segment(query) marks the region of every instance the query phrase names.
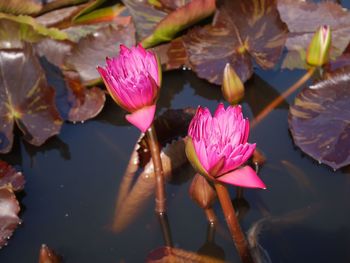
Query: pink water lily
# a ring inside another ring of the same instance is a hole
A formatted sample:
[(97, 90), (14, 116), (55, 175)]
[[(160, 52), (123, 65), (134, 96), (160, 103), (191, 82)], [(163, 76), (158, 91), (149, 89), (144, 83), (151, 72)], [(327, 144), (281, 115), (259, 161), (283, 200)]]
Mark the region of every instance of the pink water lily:
[(126, 119), (131, 123), (144, 132), (149, 128), (153, 121), (156, 107), (156, 102), (161, 83), (161, 73), (156, 55), (152, 52), (146, 50), (140, 45), (130, 48), (121, 45), (119, 56), (111, 58), (106, 58), (106, 66), (97, 68), (110, 94), (117, 104), (132, 114), (126, 115)]
[(207, 108), (199, 107), (189, 126), (188, 137), (186, 144), (186, 153), (191, 163), (201, 174), (206, 176), (213, 180), (238, 186), (256, 188), (267, 188), (261, 180), (253, 169), (249, 166), (245, 164), (252, 155), (256, 146), (247, 142), (249, 134), (249, 121), (243, 117), (241, 106), (230, 106), (225, 110), (224, 105), (220, 103), (213, 116)]

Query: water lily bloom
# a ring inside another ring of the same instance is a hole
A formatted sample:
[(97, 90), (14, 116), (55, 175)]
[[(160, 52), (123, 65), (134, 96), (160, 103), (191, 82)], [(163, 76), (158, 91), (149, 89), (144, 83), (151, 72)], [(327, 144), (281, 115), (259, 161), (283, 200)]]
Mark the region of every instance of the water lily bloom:
[(321, 66), (328, 62), (329, 58), (329, 52), (331, 44), (331, 31), (330, 26), (321, 26), (315, 33), (308, 47), (308, 49), (306, 55), (306, 60), (309, 65), (314, 66)]
[(132, 114), (126, 115), (126, 119), (132, 124), (144, 132), (149, 128), (153, 121), (156, 107), (156, 102), (161, 83), (161, 72), (157, 58), (153, 52), (145, 50), (141, 45), (136, 46), (129, 49), (125, 46), (121, 44), (119, 56), (111, 58), (106, 58), (106, 66), (97, 68), (106, 86), (108, 91), (117, 104)]
[(256, 146), (247, 142), (249, 134), (249, 121), (243, 117), (241, 106), (230, 106), (225, 110), (224, 106), (221, 102), (216, 110), (213, 117), (207, 108), (199, 107), (189, 126), (188, 135), (186, 142), (186, 153), (189, 160), (197, 171), (211, 180), (216, 180), (220, 182), (244, 187), (257, 188), (267, 188), (253, 169), (244, 163), (252, 156)]

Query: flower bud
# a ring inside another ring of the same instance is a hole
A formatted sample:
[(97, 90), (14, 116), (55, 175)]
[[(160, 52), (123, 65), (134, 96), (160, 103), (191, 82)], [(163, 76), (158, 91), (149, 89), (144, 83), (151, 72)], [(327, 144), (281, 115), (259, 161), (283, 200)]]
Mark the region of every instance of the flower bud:
[(306, 61), (309, 65), (318, 67), (323, 65), (328, 62), (329, 56), (329, 52), (331, 44), (331, 31), (330, 26), (321, 26), (315, 33), (311, 41), (307, 50), (306, 57)]
[(222, 90), (223, 95), (226, 101), (227, 101), (232, 105), (237, 104), (244, 96), (244, 86), (241, 80), (232, 67), (229, 63), (227, 63), (224, 69), (223, 77)]
[(216, 193), (212, 186), (209, 183), (206, 178), (197, 173), (196, 174), (192, 181), (189, 191), (190, 197), (203, 209), (207, 209), (211, 207), (216, 199)]

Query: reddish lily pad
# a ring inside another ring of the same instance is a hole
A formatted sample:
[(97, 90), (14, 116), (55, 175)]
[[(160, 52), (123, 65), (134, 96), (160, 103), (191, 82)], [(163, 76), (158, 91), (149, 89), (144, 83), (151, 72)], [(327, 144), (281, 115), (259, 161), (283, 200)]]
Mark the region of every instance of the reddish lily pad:
[(114, 26), (110, 25), (102, 28), (98, 31), (87, 36), (81, 39), (73, 49), (71, 55), (66, 57), (65, 64), (66, 68), (74, 70), (79, 73), (82, 82), (85, 86), (100, 80), (100, 76), (96, 69), (96, 65), (104, 65), (106, 56), (113, 57), (118, 55), (118, 45), (123, 44), (129, 47), (135, 45), (134, 30), (133, 24), (129, 20), (129, 23), (125, 25), (118, 25)]
[(7, 245), (8, 239), (12, 236), (13, 232), (21, 222), (18, 216), (20, 209), (18, 202), (14, 193), (10, 188), (0, 188), (0, 249), (5, 245)]
[(320, 25), (330, 25), (332, 32), (332, 44), (330, 56), (334, 58), (342, 54), (344, 50), (347, 46), (350, 40), (350, 12), (338, 4), (330, 1), (326, 1), (319, 3), (314, 3), (310, 1), (296, 0), (278, 0), (278, 8), (281, 18), (287, 25), (290, 31), (286, 45), (288, 51), (289, 51), (282, 66), (290, 69), (297, 68), (306, 68), (305, 57), (305, 51), (309, 44), (314, 33)]
[(16, 49), (0, 50), (0, 71), (1, 75), (0, 88), (0, 114), (1, 118), (0, 123), (0, 152), (5, 153), (9, 152), (13, 143), (13, 130), (15, 122), (24, 134), (24, 138), (30, 143), (38, 146), (44, 143), (50, 137), (58, 134), (62, 125), (62, 120), (56, 108), (54, 101), (54, 90), (48, 87), (44, 73), (37, 58), (33, 53), (31, 45), (26, 45), (24, 49)]
[(151, 34), (158, 22), (160, 22), (168, 13), (164, 11), (158, 9), (154, 6), (150, 4), (148, 0), (121, 0), (127, 8), (133, 18), (134, 23), (136, 28), (137, 38), (139, 40)]
[(225, 65), (229, 62), (233, 67), (243, 82), (250, 78), (253, 72), (252, 62), (255, 62), (263, 68), (266, 69), (274, 67), (282, 52), (287, 35), (287, 27), (280, 19), (275, 0), (256, 1), (252, 0), (238, 1), (225, 0), (218, 3), (218, 10), (214, 20), (213, 25), (209, 25), (204, 27), (198, 27), (190, 31), (187, 35), (183, 37), (186, 49), (187, 49), (190, 62), (198, 76), (207, 80), (212, 83), (218, 84), (222, 84), (222, 76)]
[(168, 43), (155, 47), (154, 50), (157, 54), (160, 60), (163, 70), (172, 70), (177, 69), (182, 67), (189, 68), (190, 66), (190, 62), (189, 64), (187, 53), (183, 43), (182, 38), (178, 38)]
[(176, 35), (176, 34), (203, 19), (208, 17), (214, 13), (215, 9), (215, 0), (194, 0), (178, 8), (172, 12), (159, 22), (151, 34), (144, 39), (141, 42), (144, 47), (147, 48), (154, 46), (160, 43), (172, 40)]
[(5, 187), (10, 188), (14, 191), (18, 191), (23, 190), (25, 182), (24, 178), (22, 173), (17, 171), (11, 166), (5, 162), (0, 160), (0, 188)]
[(104, 106), (106, 98), (104, 91), (97, 87), (87, 88), (83, 86), (80, 80), (79, 75), (75, 72), (66, 72), (64, 73), (69, 93), (68, 99), (71, 105), (68, 115), (68, 120), (74, 122), (80, 122), (85, 121), (92, 118), (96, 116), (100, 113)]
[(301, 148), (301, 150), (312, 157), (320, 163), (324, 163), (330, 166), (335, 170), (350, 164), (350, 104), (350, 73), (338, 75), (331, 79), (322, 81), (308, 88), (303, 89), (301, 93), (296, 98), (293, 106), (290, 107), (289, 118), (289, 125), (295, 144)]
[(27, 0), (23, 1), (19, 0), (2, 0), (4, 1), (0, 1), (0, 12), (9, 13), (17, 15), (24, 14), (34, 14), (40, 11), (42, 7), (42, 4), (40, 0)]

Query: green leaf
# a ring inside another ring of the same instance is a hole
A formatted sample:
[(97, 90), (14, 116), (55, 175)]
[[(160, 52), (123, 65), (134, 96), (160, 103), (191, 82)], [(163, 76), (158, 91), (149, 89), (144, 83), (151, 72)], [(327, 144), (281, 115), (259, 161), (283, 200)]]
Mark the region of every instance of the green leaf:
[(162, 42), (166, 42), (172, 40), (176, 35), (176, 34), (192, 25), (205, 18), (213, 14), (215, 10), (215, 0), (194, 0), (189, 3), (179, 8), (172, 12), (168, 15), (157, 25), (152, 34), (143, 39), (141, 43), (146, 48), (154, 46)]
[(55, 28), (48, 28), (40, 24), (33, 18), (29, 16), (15, 16), (7, 14), (0, 13), (0, 48), (9, 48), (8, 44), (12, 41), (25, 41), (33, 43), (38, 41), (44, 37), (49, 37), (53, 39), (62, 40), (67, 39), (67, 34)]

